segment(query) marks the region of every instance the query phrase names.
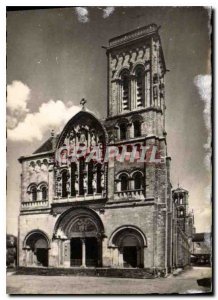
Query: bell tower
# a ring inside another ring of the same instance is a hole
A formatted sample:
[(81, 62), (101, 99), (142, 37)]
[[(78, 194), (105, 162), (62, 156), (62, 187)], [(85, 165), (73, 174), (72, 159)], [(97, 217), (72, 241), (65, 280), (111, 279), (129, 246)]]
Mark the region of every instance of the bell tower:
[[(134, 156), (135, 161), (125, 160), (121, 162), (116, 159), (108, 162), (108, 202), (120, 209), (117, 203), (125, 207), (142, 205), (140, 212), (145, 218), (152, 218), (150, 231), (154, 242), (153, 256), (156, 257), (153, 262), (154, 267), (158, 265), (164, 268), (171, 265), (171, 246), (172, 210), (172, 201), (170, 177), (170, 159), (167, 155), (167, 147), (165, 127), (165, 85), (164, 80), (166, 69), (159, 31), (159, 27), (155, 24), (151, 24), (111, 39), (107, 48), (108, 70), (108, 98), (107, 117), (104, 124), (108, 134), (108, 147), (122, 149), (121, 155), (125, 153)], [(159, 162), (150, 160), (151, 154), (156, 148), (155, 159), (159, 157)], [(145, 156), (142, 149), (149, 149)], [(133, 208), (130, 213), (135, 213)], [(130, 216), (129, 222), (133, 221)]]
[[(167, 157), (167, 150), (165, 126), (165, 89), (164, 78), (166, 73), (166, 69), (159, 31), (159, 27), (155, 24), (150, 24), (109, 40), (109, 45), (107, 49), (108, 69), (108, 98), (107, 117), (105, 121), (105, 127), (107, 128), (109, 144), (119, 147), (127, 146), (127, 152), (136, 147), (140, 157), (142, 147), (155, 148), (158, 150), (158, 157), (164, 158), (165, 162), (160, 166), (143, 162), (136, 162), (130, 166), (129, 161), (122, 164), (116, 163), (113, 168), (115, 175), (122, 169), (134, 168), (139, 170), (143, 176), (142, 180), (143, 184), (140, 187), (143, 192), (143, 196), (149, 198), (155, 198), (157, 202), (161, 203), (166, 202), (166, 195), (170, 196), (170, 188), (166, 191), (169, 181), (169, 172), (170, 158)], [(132, 191), (137, 184), (132, 181), (134, 181), (133, 175), (121, 174), (122, 175), (128, 176), (128, 183), (122, 184)], [(111, 196), (118, 191), (121, 185), (119, 175), (117, 175), (117, 183), (114, 190), (110, 186)]]
[(188, 191), (180, 187), (178, 187), (178, 188), (172, 191), (173, 196), (174, 208), (174, 215), (177, 220), (177, 223), (180, 228), (185, 232), (187, 231), (187, 218), (189, 217), (188, 212)]
[[(108, 66), (108, 118), (119, 117), (137, 113), (146, 116), (149, 120), (146, 124), (142, 124), (142, 135), (154, 134), (163, 135), (165, 128), (164, 120), (165, 116), (165, 95), (164, 76), (166, 72), (166, 68), (159, 34), (158, 32), (159, 28), (156, 24), (151, 24), (128, 33), (111, 39), (107, 48)], [(153, 117), (156, 122), (151, 122)]]

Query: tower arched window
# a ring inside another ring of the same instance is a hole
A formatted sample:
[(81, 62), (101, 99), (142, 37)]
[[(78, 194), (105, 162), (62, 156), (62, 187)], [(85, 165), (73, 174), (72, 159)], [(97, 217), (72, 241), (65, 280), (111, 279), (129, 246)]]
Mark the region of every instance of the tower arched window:
[(47, 188), (44, 184), (41, 188), (42, 198), (43, 201), (47, 200), (48, 194)]
[(144, 107), (145, 105), (145, 72), (142, 66), (138, 66), (135, 73), (136, 75), (136, 102), (137, 108)]
[(127, 124), (123, 123), (121, 124), (120, 125), (120, 138), (121, 140), (125, 140), (127, 137)]
[(121, 73), (121, 77), (122, 95), (122, 111), (129, 110), (130, 110), (130, 79), (129, 72), (126, 70)]
[(68, 179), (67, 176), (68, 178), (67, 174), (67, 170), (64, 170), (62, 173), (62, 197), (67, 197), (67, 181)]
[(137, 120), (133, 122), (134, 132), (134, 137), (140, 137), (141, 135), (141, 122), (138, 120)]
[(128, 189), (128, 176), (126, 174), (122, 174), (121, 176), (120, 174), (120, 185), (121, 191), (127, 191)]
[(33, 201), (37, 201), (37, 190), (36, 186), (32, 186), (30, 190), (32, 197), (31, 196), (32, 200)]
[(140, 172), (136, 172), (133, 177), (134, 181), (134, 189), (137, 190), (142, 189), (143, 187), (143, 177), (141, 173)]
[(178, 209), (178, 217), (184, 217), (185, 216), (184, 213), (184, 207), (183, 209), (182, 207)]

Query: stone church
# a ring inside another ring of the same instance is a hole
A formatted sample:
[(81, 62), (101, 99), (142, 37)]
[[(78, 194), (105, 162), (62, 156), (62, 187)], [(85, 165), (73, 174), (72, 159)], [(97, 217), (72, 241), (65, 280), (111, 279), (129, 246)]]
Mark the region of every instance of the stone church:
[[(165, 81), (166, 67), (158, 27), (155, 23), (111, 39), (106, 50), (108, 69), (108, 77), (107, 117), (103, 120), (99, 120), (87, 110), (85, 100), (81, 101), (81, 111), (72, 117), (59, 135), (52, 133), (50, 138), (31, 155), (19, 158), (22, 167), (21, 182), (21, 199), (19, 221), (19, 266), (28, 267), (38, 266), (62, 268), (84, 267), (137, 268), (169, 272), (176, 266), (183, 266), (189, 263), (190, 249), (190, 240), (193, 229), (193, 215), (188, 212), (188, 192), (180, 187), (173, 191), (170, 180), (170, 159), (168, 155), (165, 126)], [(107, 160), (105, 156), (111, 149), (118, 154), (112, 156)], [(100, 156), (90, 155), (96, 147), (100, 150)], [(148, 159), (154, 149), (156, 149), (154, 161)], [(126, 159), (121, 159), (123, 152)], [(144, 153), (142, 149), (150, 149)], [(82, 151), (83, 146), (87, 151)]]

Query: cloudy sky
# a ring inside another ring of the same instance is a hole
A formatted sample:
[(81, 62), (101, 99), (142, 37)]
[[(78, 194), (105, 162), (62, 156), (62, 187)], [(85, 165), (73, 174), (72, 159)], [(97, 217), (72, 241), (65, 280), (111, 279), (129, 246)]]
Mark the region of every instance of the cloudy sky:
[(194, 7), (190, 8), (130, 7), (69, 7), (65, 8), (12, 11), (7, 12), (7, 123), (8, 129), (7, 152), (7, 232), (17, 234), (17, 218), (19, 209), (20, 183), (21, 168), (17, 160), (19, 156), (30, 154), (48, 138), (52, 129), (59, 132), (68, 119), (80, 109), (79, 104), (80, 100), (85, 97), (88, 101), (88, 108), (101, 118), (106, 117), (107, 81), (107, 70), (105, 50), (100, 46), (107, 46), (110, 38), (127, 32), (150, 23), (161, 25), (160, 33), (167, 67), (170, 71), (166, 76), (166, 95), (167, 117), (166, 125), (168, 144), (168, 153), (172, 157), (171, 176), (173, 187), (177, 187), (177, 183), (189, 191), (189, 207), (195, 211), (195, 224), (198, 232), (203, 231), (210, 231), (210, 217), (211, 213), (210, 198), (211, 177), (210, 172), (210, 89), (211, 85), (210, 68), (210, 12), (204, 8)]

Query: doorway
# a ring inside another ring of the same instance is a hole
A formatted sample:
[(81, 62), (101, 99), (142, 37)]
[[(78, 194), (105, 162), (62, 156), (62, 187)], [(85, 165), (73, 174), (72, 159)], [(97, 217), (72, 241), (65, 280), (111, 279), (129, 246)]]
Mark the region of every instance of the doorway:
[(81, 266), (82, 262), (82, 246), (81, 239), (79, 238), (72, 238), (71, 241), (71, 266)]
[[(98, 266), (99, 262), (98, 263), (99, 253), (99, 249), (98, 245), (97, 238), (93, 237), (88, 237), (83, 239), (83, 240), (85, 244), (85, 265), (88, 267), (94, 267)], [(71, 241), (71, 266), (78, 266), (78, 267), (82, 265), (82, 257), (83, 253), (82, 246), (82, 242), (80, 238), (72, 238)]]
[(128, 246), (123, 248), (123, 255), (124, 267), (131, 267), (136, 268), (137, 266), (137, 248), (133, 246)]
[(98, 250), (98, 246), (97, 239), (93, 237), (89, 238), (86, 238), (85, 243), (86, 241), (86, 265), (88, 266), (92, 266), (96, 267), (98, 264), (98, 254), (99, 256)]
[(37, 248), (36, 251), (37, 264), (47, 267), (48, 265), (48, 249), (41, 248)]

